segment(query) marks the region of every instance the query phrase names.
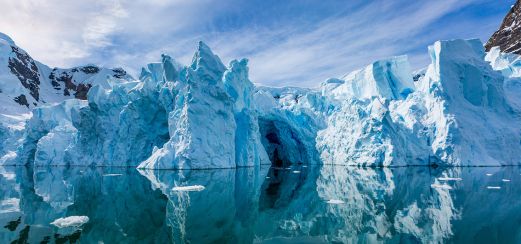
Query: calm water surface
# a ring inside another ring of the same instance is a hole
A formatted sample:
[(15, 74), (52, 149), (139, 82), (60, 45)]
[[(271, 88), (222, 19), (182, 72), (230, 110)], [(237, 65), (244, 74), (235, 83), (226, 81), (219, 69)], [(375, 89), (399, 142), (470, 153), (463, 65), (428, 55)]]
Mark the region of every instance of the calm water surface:
[[(38, 168), (33, 170), (23, 167), (0, 167), (0, 243), (70, 243), (290, 243), (491, 243), (521, 243), (521, 172), (518, 167), (437, 169), (421, 167), (374, 169), (333, 166), (293, 166), (289, 169), (261, 168), (245, 168), (233, 170), (163, 171), (140, 171), (130, 168)], [(88, 216), (90, 221), (80, 227), (59, 228), (49, 223), (66, 216)], [(201, 191), (172, 191), (173, 187), (199, 185), (206, 187)]]

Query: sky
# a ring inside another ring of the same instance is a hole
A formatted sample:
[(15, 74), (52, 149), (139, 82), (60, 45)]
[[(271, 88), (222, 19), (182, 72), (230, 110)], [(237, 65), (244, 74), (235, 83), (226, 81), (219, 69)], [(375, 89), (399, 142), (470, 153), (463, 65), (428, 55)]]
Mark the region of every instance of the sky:
[(292, 86), (315, 87), (327, 78), (338, 77), (367, 65), (376, 60), (406, 54), (413, 69), (419, 69), (430, 63), (426, 48), (437, 40), (463, 38), (480, 38), (484, 43), (497, 28), (515, 0), (443, 0), (429, 1), (407, 0), (284, 0), (90, 0), (0, 0), (0, 31), (8, 35), (35, 59), (52, 67), (72, 67), (77, 65), (94, 64), (109, 67), (122, 67), (136, 77), (142, 67), (151, 62), (159, 62), (161, 53), (167, 53), (182, 64), (189, 65), (199, 40), (204, 41), (227, 65), (232, 59), (249, 58), (250, 78), (256, 84), (272, 86)]

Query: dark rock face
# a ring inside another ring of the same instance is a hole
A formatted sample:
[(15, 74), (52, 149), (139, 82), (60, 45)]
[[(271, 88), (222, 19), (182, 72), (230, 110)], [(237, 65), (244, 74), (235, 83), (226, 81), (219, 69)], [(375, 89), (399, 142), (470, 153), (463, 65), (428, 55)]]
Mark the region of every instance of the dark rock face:
[(118, 78), (120, 79), (125, 77), (127, 75), (126, 71), (121, 68), (116, 68), (112, 70), (114, 74), (113, 73), (113, 77)]
[(75, 98), (83, 100), (87, 100), (87, 94), (89, 90), (92, 86), (91, 84), (79, 84), (76, 89)]
[(514, 53), (521, 54), (521, 0), (517, 0), (515, 4), (511, 9), (504, 19), (500, 27), (491, 37), (485, 46), (486, 50), (488, 51), (495, 46), (499, 46), (501, 51)]
[[(99, 73), (101, 70), (98, 66), (88, 65), (86, 66), (78, 67), (70, 69), (62, 69), (54, 68), (48, 77), (55, 90), (59, 91), (63, 89), (63, 96), (70, 96), (73, 94), (75, 98), (86, 100), (87, 98), (86, 96), (89, 90), (92, 86), (92, 84), (88, 84), (85, 79), (87, 79)], [(125, 78), (127, 75), (126, 71), (120, 68), (115, 69), (111, 70), (113, 74), (111, 75), (115, 78)], [(83, 79), (78, 79), (78, 77), (83, 77)], [(86, 74), (87, 76), (80, 74), (82, 73)]]
[(29, 108), (29, 104), (25, 95), (21, 94), (23, 95), (20, 95), (14, 98), (14, 101), (21, 105), (23, 105)]
[[(86, 100), (86, 95), (88, 91), (92, 86), (91, 84), (87, 84), (79, 83), (84, 81), (78, 81), (74, 79), (73, 73), (78, 72), (78, 68), (74, 68), (70, 70), (64, 71), (58, 71), (55, 67), (49, 76), (51, 83), (56, 90), (61, 90), (63, 85), (63, 96), (71, 96), (71, 94), (74, 94), (75, 98)], [(79, 69), (84, 70), (84, 69), (88, 71), (83, 73), (94, 74), (100, 71), (98, 67), (92, 66), (86, 66)]]
[(96, 66), (88, 65), (90, 66), (85, 66), (80, 68), (82, 72), (86, 73), (87, 74), (95, 74), (99, 72), (101, 70)]
[(37, 62), (22, 49), (12, 43), (6, 46), (12, 50), (8, 57), (8, 67), (10, 72), (19, 80), (22, 85), (28, 92), (23, 94), (13, 94), (12, 99), (18, 104), (29, 107), (30, 104), (36, 106), (40, 103), (46, 103), (46, 99), (47, 94), (43, 94), (40, 86), (49, 82), (53, 89), (57, 91), (52, 94), (61, 95), (68, 97), (74, 97), (78, 99), (86, 100), (88, 91), (94, 85), (90, 83), (100, 82), (100, 80), (113, 78), (118, 79), (129, 79), (131, 78), (124, 69), (120, 68), (110, 69), (104, 69), (94, 65), (88, 65), (76, 67), (68, 69), (56, 68), (52, 69), (47, 76), (47, 67), (37, 65)]
[(421, 74), (415, 74), (413, 77), (413, 81), (415, 81), (415, 82), (420, 80), (421, 78), (425, 76), (425, 74), (423, 73), (419, 73)]
[(33, 59), (26, 53), (22, 50), (14, 46), (11, 46), (12, 52), (16, 54), (16, 58), (9, 58), (8, 66), (13, 74), (19, 79), (21, 83), (25, 88), (29, 90), (31, 96), (37, 101), (39, 101), (39, 92), (40, 78), (39, 71)]

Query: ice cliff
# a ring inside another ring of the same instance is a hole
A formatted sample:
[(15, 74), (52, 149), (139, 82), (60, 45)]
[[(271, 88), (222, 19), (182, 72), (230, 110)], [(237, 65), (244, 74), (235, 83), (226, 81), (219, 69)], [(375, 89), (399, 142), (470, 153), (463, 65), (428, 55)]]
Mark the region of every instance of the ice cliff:
[[(2, 164), (136, 166), (140, 168), (172, 169), (230, 168), (268, 164), (283, 167), (293, 164), (329, 164), (379, 166), (429, 165), (459, 166), (468, 165), (517, 165), (521, 163), (517, 156), (521, 151), (521, 103), (516, 95), (521, 90), (519, 56), (512, 54), (505, 54), (494, 48), (486, 54), (480, 40), (437, 41), (428, 49), (432, 64), (417, 72), (412, 72), (406, 56), (400, 56), (378, 61), (340, 78), (327, 79), (317, 89), (257, 87), (248, 79), (247, 59), (231, 61), (228, 67), (201, 41), (190, 65), (183, 66), (167, 55), (162, 56), (161, 62), (149, 64), (144, 67), (138, 80), (123, 80), (93, 83), (85, 95), (86, 101), (72, 99), (56, 104), (36, 107), (9, 157), (2, 158)], [(3, 134), (7, 139), (16, 137)]]
[[(456, 166), (465, 165), (495, 165), (520, 164), (516, 154), (520, 149), (519, 107), (513, 94), (504, 91), (504, 86), (513, 83), (510, 78), (494, 70), (486, 60), (482, 44), (479, 40), (455, 40), (453, 41), (440, 41), (429, 47), (429, 53), (432, 62), (428, 67), (424, 75), (414, 83), (410, 72), (404, 72), (408, 67), (408, 63), (401, 57), (387, 60), (384, 66), (390, 68), (375, 73), (375, 64), (349, 75), (338, 85), (332, 86), (328, 83), (323, 84), (325, 94), (332, 94), (339, 110), (328, 117), (328, 127), (318, 134), (317, 145), (324, 162), (342, 164), (391, 166), (389, 165), (436, 164)], [(502, 57), (497, 57), (505, 62), (511, 63)]]

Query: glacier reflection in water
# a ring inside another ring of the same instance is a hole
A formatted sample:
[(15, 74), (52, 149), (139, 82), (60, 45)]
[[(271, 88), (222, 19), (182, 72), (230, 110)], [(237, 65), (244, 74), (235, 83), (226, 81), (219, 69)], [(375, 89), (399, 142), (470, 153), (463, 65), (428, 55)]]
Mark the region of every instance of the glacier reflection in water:
[[(210, 242), (243, 243), (259, 243), (303, 242), (316, 243), (334, 242), (391, 243), (445, 242), (468, 243), (521, 243), (521, 170), (517, 167), (487, 168), (460, 168), (436, 169), (425, 167), (388, 168), (380, 169), (331, 166), (292, 166), (288, 168), (245, 168), (225, 170), (171, 171), (140, 171), (129, 168), (37, 168), (33, 170), (23, 167), (0, 167), (0, 244), (15, 241), (34, 243), (44, 242), (119, 243), (206, 243)], [(87, 216), (90, 221), (79, 227), (59, 228), (49, 223), (67, 216)]]

